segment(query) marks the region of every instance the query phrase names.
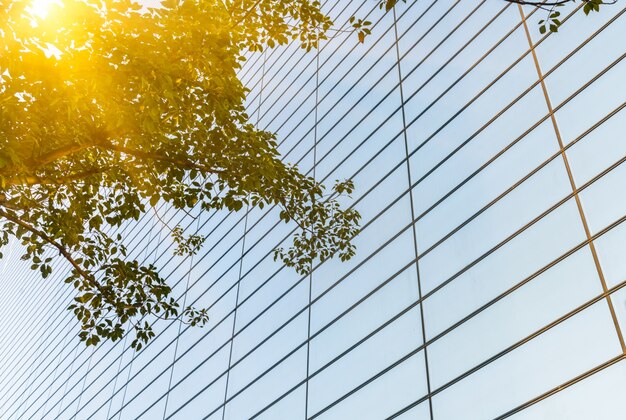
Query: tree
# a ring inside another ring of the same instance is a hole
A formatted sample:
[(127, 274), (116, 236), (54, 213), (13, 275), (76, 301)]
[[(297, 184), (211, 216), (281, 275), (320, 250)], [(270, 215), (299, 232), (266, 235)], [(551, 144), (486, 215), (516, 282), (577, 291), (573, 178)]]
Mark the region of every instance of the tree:
[[(38, 0), (34, 2), (0, 2), (0, 245), (7, 245), (13, 236), (25, 247), (24, 258), (45, 277), (51, 274), (53, 257), (61, 256), (72, 268), (65, 280), (79, 291), (70, 308), (81, 323), (80, 339), (93, 346), (103, 338), (120, 339), (130, 323), (136, 335), (131, 345), (138, 349), (154, 335), (149, 324), (152, 317), (176, 318), (181, 314), (169, 287), (156, 268), (128, 259), (120, 237), (106, 234), (108, 227), (118, 227), (163, 201), (180, 210), (189, 208), (242, 210), (245, 206), (280, 206), (280, 219), (298, 225), (291, 248), (276, 250), (275, 257), (305, 275), (315, 259), (322, 260), (336, 256), (345, 261), (355, 253), (350, 240), (358, 231), (359, 214), (353, 209), (341, 209), (336, 197), (352, 192), (351, 181), (337, 182), (326, 195), (323, 185), (280, 160), (274, 135), (251, 126), (244, 108), (245, 89), (235, 74), (248, 50), (256, 51), (298, 39), (308, 49), (317, 42), (319, 29), (329, 29), (331, 20), (320, 12), (318, 3), (307, 1), (164, 1), (160, 8), (144, 8), (128, 0), (65, 0), (61, 3)], [(171, 229), (180, 253), (194, 253), (204, 239), (195, 235), (184, 237), (179, 226)], [(206, 323), (207, 315), (204, 309), (184, 308), (183, 320), (193, 325)], [(300, 22), (294, 27), (287, 23), (291, 20)]]
[[(359, 213), (339, 206), (338, 197), (353, 192), (351, 181), (338, 182), (326, 193), (322, 184), (281, 161), (275, 136), (251, 125), (244, 106), (246, 90), (236, 76), (247, 51), (260, 51), (295, 40), (308, 50), (316, 47), (334, 25), (316, 0), (212, 0), (162, 1), (159, 7), (148, 7), (129, 0), (34, 0), (29, 2), (0, 0), (0, 248), (17, 239), (25, 248), (24, 258), (46, 278), (51, 274), (54, 258), (65, 258), (70, 268), (66, 281), (78, 290), (71, 308), (81, 324), (80, 339), (93, 346), (103, 339), (120, 340), (130, 325), (135, 335), (132, 346), (138, 349), (152, 337), (151, 321), (155, 318), (180, 319), (195, 326), (207, 322), (207, 310), (188, 307), (181, 310), (157, 268), (128, 258), (120, 237), (107, 234), (108, 230), (135, 219), (161, 202), (185, 211), (193, 207), (239, 211), (250, 206), (280, 206), (280, 219), (298, 227), (289, 249), (275, 249), (275, 258), (305, 275), (315, 261), (336, 257), (346, 261), (356, 252), (350, 240), (358, 233)], [(205, 239), (197, 235), (185, 236), (179, 226), (169, 227), (179, 254), (194, 254)], [(548, 9), (549, 16), (542, 30), (557, 31), (560, 22), (554, 9), (576, 0), (537, 2), (518, 0), (503, 0)], [(349, 22), (361, 43), (370, 32), (371, 23), (354, 17)], [(600, 0), (583, 0), (585, 13), (599, 10)], [(391, 10), (399, 0), (379, 0), (381, 9)]]

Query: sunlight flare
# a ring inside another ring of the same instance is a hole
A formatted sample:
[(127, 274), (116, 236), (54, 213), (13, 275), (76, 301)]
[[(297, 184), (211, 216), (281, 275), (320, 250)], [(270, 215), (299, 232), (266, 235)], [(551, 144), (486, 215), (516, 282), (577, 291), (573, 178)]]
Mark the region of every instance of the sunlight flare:
[(44, 19), (49, 15), (50, 11), (53, 6), (61, 6), (60, 0), (33, 0), (29, 8), (28, 9), (30, 13), (39, 18)]

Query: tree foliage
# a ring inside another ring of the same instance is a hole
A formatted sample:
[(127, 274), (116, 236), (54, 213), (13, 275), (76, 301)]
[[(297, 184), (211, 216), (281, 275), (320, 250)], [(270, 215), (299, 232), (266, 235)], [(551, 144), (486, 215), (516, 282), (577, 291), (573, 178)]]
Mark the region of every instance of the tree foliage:
[[(244, 105), (246, 90), (236, 75), (247, 54), (295, 41), (308, 50), (316, 47), (334, 25), (316, 0), (164, 0), (154, 7), (128, 0), (48, 0), (0, 1), (0, 248), (17, 239), (25, 247), (24, 259), (45, 278), (51, 274), (54, 259), (61, 256), (71, 268), (65, 281), (78, 290), (71, 308), (81, 325), (80, 339), (93, 346), (103, 339), (119, 340), (131, 325), (135, 335), (131, 345), (139, 350), (154, 334), (150, 325), (154, 318), (179, 318), (192, 325), (204, 325), (208, 315), (205, 309), (180, 308), (157, 268), (129, 258), (120, 236), (108, 234), (161, 203), (186, 211), (198, 205), (202, 210), (240, 210), (251, 207), (280, 206), (280, 219), (297, 227), (290, 247), (275, 249), (275, 258), (305, 275), (314, 262), (336, 257), (347, 261), (355, 252), (351, 239), (358, 233), (359, 213), (339, 206), (338, 197), (352, 193), (351, 181), (338, 182), (326, 193), (323, 185), (280, 159), (275, 136), (250, 124)], [(548, 15), (539, 30), (556, 32), (561, 24), (557, 8), (577, 0), (538, 2), (503, 0), (547, 9)], [(180, 226), (167, 227), (177, 245), (176, 255), (196, 253), (205, 239), (197, 235), (186, 236)], [(353, 16), (348, 23), (362, 43), (371, 32), (371, 22)], [(581, 0), (585, 12), (598, 11), (603, 1)], [(399, 0), (378, 0), (381, 9), (390, 11)]]
[[(47, 10), (38, 9), (35, 2), (0, 2), (0, 245), (7, 245), (13, 236), (23, 243), (26, 259), (45, 277), (50, 276), (54, 254), (67, 259), (72, 269), (66, 280), (79, 291), (71, 308), (83, 327), (79, 337), (88, 344), (97, 344), (102, 338), (121, 339), (129, 322), (136, 332), (133, 347), (140, 348), (152, 335), (150, 317), (175, 318), (182, 315), (168, 285), (154, 266), (145, 266), (129, 258), (120, 237), (106, 234), (163, 201), (180, 210), (189, 208), (241, 210), (247, 206), (280, 205), (282, 221), (295, 223), (299, 229), (290, 248), (277, 250), (275, 256), (304, 275), (315, 261), (337, 256), (345, 261), (355, 253), (350, 240), (358, 230), (359, 213), (339, 206), (336, 197), (351, 193), (351, 182), (340, 182), (325, 195), (323, 185), (280, 160), (275, 136), (250, 124), (244, 106), (246, 90), (236, 76), (246, 53), (296, 40), (309, 49), (317, 43), (319, 34), (332, 23), (320, 10), (317, 1), (165, 1), (157, 8), (146, 8), (127, 0), (68, 0), (46, 4)], [(180, 226), (170, 229), (179, 254), (194, 253), (204, 239), (198, 236), (185, 237)], [(185, 307), (182, 314), (190, 324), (204, 324), (207, 311)]]

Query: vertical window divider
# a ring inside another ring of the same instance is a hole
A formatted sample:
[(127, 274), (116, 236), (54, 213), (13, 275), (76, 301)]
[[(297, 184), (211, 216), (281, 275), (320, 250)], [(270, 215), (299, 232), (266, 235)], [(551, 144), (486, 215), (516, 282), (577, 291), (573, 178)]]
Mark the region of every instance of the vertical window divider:
[[(172, 386), (173, 376), (176, 365), (180, 337), (183, 323), (181, 319), (178, 323), (177, 335), (175, 340), (174, 351), (172, 357), (172, 363), (170, 368), (170, 372), (168, 380), (168, 390), (165, 396), (165, 401), (163, 411), (163, 419), (166, 419), (170, 391)], [(187, 279), (186, 280), (181, 310), (181, 314), (178, 316), (181, 318), (186, 307), (187, 296), (189, 289), (190, 280), (194, 265), (194, 253), (189, 258), (189, 268), (186, 274)], [(195, 235), (199, 232), (201, 227), (200, 220), (200, 216), (203, 214), (201, 209), (196, 217), (196, 224)], [(159, 232), (159, 243), (160, 241), (160, 230)]]
[[(312, 300), (312, 281), (313, 273), (309, 272), (308, 293), (307, 318), (307, 331), (306, 354), (306, 371), (305, 394), (305, 420), (308, 419), (309, 387), (310, 363), (311, 322)], [(314, 125), (313, 164), (313, 178), (316, 179), (317, 152), (318, 130), (318, 114), (319, 92), (319, 70), (320, 66), (319, 61), (319, 39), (318, 41), (315, 62), (316, 62), (315, 81), (315, 95), (314, 118)], [(313, 263), (310, 263), (310, 269), (313, 270)]]
[[(122, 420), (122, 415), (127, 392), (128, 384), (131, 379), (131, 377), (133, 362), (137, 354), (136, 350), (132, 349), (132, 357), (130, 362), (128, 365), (128, 374), (126, 379), (123, 384), (124, 392), (123, 390), (122, 399), (118, 415), (118, 419)], [(123, 359), (124, 352), (127, 348), (126, 346), (128, 335), (130, 334), (126, 334), (124, 341), (124, 346), (122, 349), (122, 354), (120, 358), (120, 366)], [(87, 373), (83, 377), (83, 389), (84, 391), (84, 382), (86, 381), (90, 367), (91, 359), (91, 354), (87, 368)], [(144, 260), (147, 258), (148, 252), (147, 253), (148, 247), (144, 248)], [(152, 229), (154, 229), (156, 221), (153, 217), (152, 220)], [(113, 394), (111, 398), (111, 403), (115, 395), (115, 389), (112, 390)], [(148, 233), (148, 243), (150, 242), (151, 230)], [(80, 398), (77, 408), (76, 415), (80, 407)], [(119, 367), (118, 369), (118, 376), (119, 374)], [(160, 235), (160, 229), (159, 231), (159, 237)], [(83, 391), (81, 390), (81, 396)], [(156, 261), (156, 255), (155, 258)], [(117, 375), (116, 378), (117, 381)]]
[[(405, 154), (405, 162), (407, 170), (407, 177), (409, 189), (409, 193), (411, 214), (411, 220), (415, 220), (415, 211), (413, 191), (411, 188), (412, 180), (410, 165), (408, 141), (403, 83), (403, 79), (401, 65), (401, 58), (399, 46), (399, 40), (397, 24), (397, 16), (395, 6), (392, 9), (395, 41), (396, 59), (399, 83), (398, 83), (401, 105), (401, 112), (403, 128), (403, 134)], [(419, 304), (422, 338), (422, 343), (426, 344), (426, 334), (424, 314), (422, 298), (422, 293), (419, 263), (419, 255), (416, 223), (412, 223), (412, 231), (415, 260), (415, 265), (417, 278), (418, 298), (421, 303)], [(424, 345), (424, 359), (428, 400), (430, 419), (434, 420), (432, 401), (432, 397), (428, 358), (428, 347)]]
[[(518, 4), (518, 8), (529, 46), (548, 110), (557, 141), (560, 153), (562, 158), (584, 230), (598, 275), (603, 292), (606, 293), (608, 289), (606, 281), (594, 243), (591, 239), (591, 234), (586, 215), (579, 195), (578, 190), (566, 152), (560, 130), (550, 98), (545, 80), (528, 26), (527, 19), (523, 10), (522, 6)], [(606, 294), (606, 299), (619, 343), (623, 354), (626, 355), (626, 344), (619, 324), (614, 306), (610, 295)]]
[[(228, 369), (226, 373), (226, 380), (224, 394), (224, 400), (222, 410), (222, 420), (225, 420), (225, 414), (227, 406), (228, 392), (232, 361), (236, 323), (239, 303), (240, 291), (240, 286), (242, 278), (243, 262), (245, 251), (247, 229), (250, 210), (249, 203), (246, 207), (246, 212), (244, 220), (244, 229), (242, 241), (241, 256), (239, 263), (238, 281), (237, 282), (236, 289), (235, 308), (233, 316), (233, 321), (229, 348)], [(267, 56), (266, 50), (263, 51), (263, 61), (261, 74), (259, 100), (259, 105), (257, 109), (257, 119), (256, 123), (257, 129), (260, 122), (261, 114), (261, 105), (263, 98), (263, 91), (264, 87)]]

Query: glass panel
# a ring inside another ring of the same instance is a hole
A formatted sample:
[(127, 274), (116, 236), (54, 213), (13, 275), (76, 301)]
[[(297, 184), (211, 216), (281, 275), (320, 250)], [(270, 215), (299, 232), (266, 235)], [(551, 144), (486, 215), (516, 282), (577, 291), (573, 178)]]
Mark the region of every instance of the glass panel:
[(588, 249), (585, 248), (540, 275), (508, 296), (489, 307), (430, 345), (428, 349), (432, 387), (436, 388), (451, 380), (555, 320), (602, 292), (599, 279)]
[(426, 389), (423, 353), (420, 352), (396, 366), (325, 412), (318, 417), (322, 419), (341, 419), (345, 418), (376, 419), (384, 418), (394, 413), (426, 393)]
[(623, 257), (626, 249), (626, 224), (620, 223), (618, 226), (610, 230), (594, 241), (603, 272), (608, 287), (612, 287), (626, 280), (626, 259)]
[(266, 375), (232, 399), (227, 405), (225, 419), (233, 420), (240, 419), (249, 418), (269, 404), (274, 400), (291, 389), (304, 379), (306, 364), (306, 350), (302, 349), (291, 356)]
[[(360, 384), (417, 348), (421, 343), (421, 336), (417, 330), (416, 325), (419, 321), (417, 310), (404, 315), (340, 359), (313, 377), (310, 381), (309, 407), (311, 413), (316, 413), (347, 393)], [(425, 385), (425, 377), (423, 359), (420, 354), (415, 360), (406, 363), (401, 369), (407, 371), (402, 381), (407, 381), (412, 377), (410, 382), (397, 381), (395, 392), (400, 393), (399, 398), (404, 399), (411, 395), (415, 398), (422, 395), (421, 391)], [(352, 406), (355, 412), (360, 412), (360, 408)], [(381, 410), (390, 411), (388, 407), (381, 407)], [(385, 382), (393, 380), (386, 378)], [(383, 397), (379, 402), (385, 401)], [(406, 391), (401, 391), (406, 386)]]
[(623, 192), (623, 186), (626, 179), (626, 165), (622, 164), (616, 168), (599, 180), (581, 192), (580, 197), (585, 209), (591, 234), (595, 234), (626, 214), (626, 196)]
[(494, 418), (519, 405), (608, 360), (621, 352), (610, 317), (606, 302), (600, 302), (540, 335), (526, 344), (491, 363), (436, 395), (433, 400), (434, 417), (442, 419), (467, 419)]
[(579, 418), (584, 419), (610, 420), (620, 413), (626, 412), (626, 399), (622, 398), (626, 390), (626, 362), (623, 361), (615, 365), (609, 367), (543, 401), (536, 404), (511, 417), (516, 420), (532, 420), (573, 419)]
[[(541, 270), (556, 259), (560, 258), (582, 243), (585, 238), (575, 201), (571, 200), (506, 245), (475, 265), (427, 299), (424, 304), (427, 337), (431, 338), (444, 330), (485, 303)], [(576, 259), (575, 268), (588, 277), (593, 271), (591, 256)], [(573, 228), (578, 224), (579, 228)]]

